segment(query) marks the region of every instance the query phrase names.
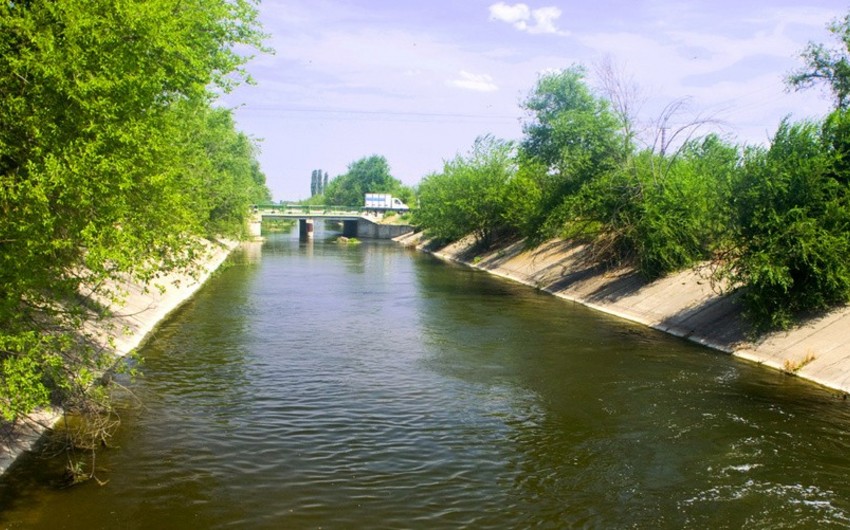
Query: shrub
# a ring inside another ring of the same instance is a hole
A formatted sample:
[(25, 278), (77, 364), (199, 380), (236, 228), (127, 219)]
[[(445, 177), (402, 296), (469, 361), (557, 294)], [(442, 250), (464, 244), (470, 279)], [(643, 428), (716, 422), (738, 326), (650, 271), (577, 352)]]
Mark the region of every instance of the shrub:
[(732, 174), (737, 170), (739, 158), (737, 148), (724, 142), (717, 136), (712, 135), (687, 143), (675, 155), (666, 157), (647, 150), (638, 154), (621, 167), (606, 173), (584, 186), (568, 203), (571, 221), (565, 236), (585, 235), (595, 239), (598, 258), (609, 261), (633, 263), (644, 276), (651, 279), (683, 268), (710, 257), (725, 235), (727, 225), (725, 209)]
[(489, 244), (493, 233), (504, 225), (506, 187), (514, 173), (513, 144), (487, 136), (477, 139), (471, 152), (466, 156), (457, 155), (453, 160), (445, 162), (442, 173), (430, 175), (423, 180), (419, 189), (420, 206), (415, 215), (415, 220), (429, 236), (447, 242), (457, 240), (469, 234), (474, 234), (480, 243)]
[(743, 295), (748, 311), (759, 329), (788, 327), (793, 316), (802, 312), (827, 309), (850, 300), (850, 205), (848, 201), (846, 162), (850, 123), (846, 112), (837, 111), (820, 126), (812, 122), (791, 123), (785, 119), (780, 125), (769, 149), (753, 149), (748, 155), (742, 176), (735, 186), (734, 217), (736, 258), (729, 265), (727, 274), (736, 284), (746, 286)]

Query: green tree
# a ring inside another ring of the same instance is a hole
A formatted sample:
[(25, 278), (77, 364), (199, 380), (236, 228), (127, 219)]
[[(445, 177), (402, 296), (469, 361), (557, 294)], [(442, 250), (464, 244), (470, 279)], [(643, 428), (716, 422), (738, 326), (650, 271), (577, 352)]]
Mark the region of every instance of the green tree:
[(843, 19), (836, 19), (827, 27), (839, 43), (838, 49), (830, 49), (822, 44), (810, 42), (801, 54), (804, 64), (802, 68), (788, 76), (787, 81), (788, 85), (797, 90), (811, 87), (818, 83), (825, 83), (833, 95), (836, 108), (845, 109), (850, 105), (850, 15), (846, 15)]
[(780, 124), (769, 149), (755, 148), (748, 152), (742, 174), (734, 189), (734, 260), (729, 263), (727, 274), (736, 285), (743, 286), (743, 297), (750, 315), (760, 329), (788, 326), (796, 315), (809, 311), (824, 310), (850, 300), (850, 199), (848, 193), (848, 174), (845, 167), (850, 130), (850, 114), (839, 109), (820, 125), (810, 121), (795, 123), (785, 120)]
[(665, 156), (648, 150), (641, 151), (616, 170), (607, 173), (594, 180), (568, 201), (570, 214), (573, 219), (571, 233), (594, 239), (598, 259), (633, 264), (648, 278), (656, 278), (712, 257), (725, 240), (728, 227), (728, 205), (731, 183), (740, 161), (737, 147), (726, 143), (714, 134), (704, 138), (689, 141), (674, 154)]
[(0, 9), (0, 324), (0, 413), (12, 421), (49, 402), (71, 409), (86, 409), (100, 393), (92, 388), (94, 375), (114, 361), (103, 351), (85, 346), (82, 318), (96, 318), (102, 310), (87, 297), (93, 291), (118, 299), (122, 292), (105, 288), (109, 281), (128, 277), (146, 282), (176, 268), (190, 268), (199, 249), (198, 238), (219, 230), (236, 235), (246, 197), (268, 196), (251, 141), (235, 132), (229, 112), (211, 109), (213, 99), (246, 77), (241, 72), (246, 46), (262, 47), (254, 3), (246, 0), (188, 0), (176, 3), (164, 0), (64, 0), (60, 2), (6, 2)]
[(416, 222), (431, 236), (443, 241), (453, 241), (469, 234), (474, 234), (480, 244), (489, 245), (494, 234), (505, 225), (506, 203), (508, 199), (506, 194), (507, 186), (515, 174), (515, 148), (512, 143), (486, 136), (477, 139), (470, 153), (464, 157), (460, 155), (445, 163), (442, 173), (430, 175), (423, 180), (419, 188), (420, 206), (416, 213)]
[(570, 189), (574, 189), (597, 173), (611, 167), (620, 146), (617, 135), (619, 124), (607, 101), (594, 95), (585, 82), (585, 71), (582, 67), (574, 66), (560, 72), (543, 75), (523, 105), (530, 118), (523, 126), (525, 137), (522, 143), (523, 154), (544, 165), (549, 173), (554, 173)]
[[(270, 201), (270, 194), (265, 186), (265, 179), (256, 160), (257, 146), (245, 135), (237, 131), (230, 111), (222, 108), (213, 108), (203, 105), (194, 110), (178, 114), (172, 136), (188, 135), (181, 144), (186, 147), (181, 155), (184, 164), (188, 166), (184, 174), (182, 188), (192, 193), (183, 193), (189, 198), (193, 217), (200, 218), (205, 235), (210, 238), (220, 235), (238, 235), (244, 226), (245, 212), (249, 210), (250, 205)], [(191, 165), (185, 163), (191, 160)]]
[(329, 205), (348, 206), (363, 206), (365, 193), (389, 193), (402, 197), (405, 189), (404, 185), (391, 175), (390, 167), (385, 157), (377, 155), (362, 158), (350, 164), (346, 173), (336, 177), (329, 182), (324, 192), (325, 203)]
[[(537, 240), (558, 233), (569, 220), (564, 205), (566, 199), (580, 190), (583, 185), (600, 175), (615, 168), (623, 156), (622, 148), (629, 144), (618, 137), (620, 124), (604, 99), (595, 96), (584, 81), (585, 73), (581, 67), (574, 66), (566, 70), (542, 76), (523, 106), (529, 114), (529, 119), (523, 126), (525, 137), (522, 142), (519, 160), (526, 185), (534, 187), (532, 195), (539, 198), (531, 211), (514, 212), (510, 217), (529, 219), (523, 226), (534, 230), (524, 234)], [(517, 206), (533, 206), (527, 201), (520, 201)]]

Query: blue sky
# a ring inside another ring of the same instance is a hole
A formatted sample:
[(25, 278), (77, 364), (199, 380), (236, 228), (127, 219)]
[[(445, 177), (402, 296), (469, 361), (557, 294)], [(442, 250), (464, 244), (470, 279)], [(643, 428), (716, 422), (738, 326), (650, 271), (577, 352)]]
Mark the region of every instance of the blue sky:
[(624, 79), (639, 87), (639, 120), (650, 131), (665, 105), (685, 99), (684, 110), (670, 121), (672, 126), (697, 118), (711, 118), (710, 127), (741, 143), (766, 143), (782, 117), (789, 114), (795, 119), (823, 116), (831, 102), (821, 89), (787, 93), (782, 78), (801, 65), (798, 54), (810, 40), (834, 45), (826, 28), (829, 22), (850, 12), (850, 3), (833, 0), (726, 0), (704, 1), (634, 0), (500, 2), (473, 0), (292, 0), (267, 0), (260, 5), (261, 20), (275, 54), (257, 56), (247, 67), (258, 84), (239, 88), (224, 98), (224, 104), (234, 108), (239, 128), (261, 142), (260, 161), (275, 200), (307, 198), (312, 170), (321, 168), (333, 177), (345, 172), (349, 163), (375, 153), (386, 157), (395, 177), (412, 186), (428, 173), (441, 170), (443, 161), (468, 150), (477, 136), (490, 133), (504, 139), (521, 139), (523, 112), (519, 104), (533, 88), (540, 73), (582, 64), (588, 69), (588, 84), (597, 85), (593, 72), (607, 58)]

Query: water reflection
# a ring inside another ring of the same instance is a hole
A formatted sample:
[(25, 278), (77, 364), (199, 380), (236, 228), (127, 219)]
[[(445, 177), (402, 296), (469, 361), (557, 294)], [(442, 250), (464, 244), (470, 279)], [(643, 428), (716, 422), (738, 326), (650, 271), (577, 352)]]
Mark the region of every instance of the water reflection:
[(39, 528), (175, 528), (198, 527), (303, 528), (491, 528), (783, 526), (814, 527), (846, 525), (850, 490), (846, 461), (849, 419), (845, 402), (804, 382), (760, 369), (679, 340), (606, 317), (517, 285), (379, 242), (343, 247), (324, 238), (320, 227), (313, 242), (299, 242), (296, 235), (275, 235), (263, 246), (259, 262), (256, 247), (240, 255), (160, 331), (144, 351), (144, 377), (132, 387), (144, 406), (127, 408), (117, 448), (98, 453), (110, 483), (55, 491), (45, 462), (30, 458), (0, 485), (3, 525)]
[(254, 241), (244, 241), (240, 243), (241, 256), (245, 263), (258, 264), (262, 258), (263, 241), (256, 240)]
[[(432, 359), (430, 365), (444, 374), (484, 387), (487, 394), (500, 396), (502, 403), (494, 412), (507, 428), (505, 457), (516, 472), (513, 485), (526, 513), (533, 513), (527, 524), (549, 521), (554, 526), (620, 526), (625, 520), (640, 527), (706, 525), (718, 521), (732, 522), (732, 526), (793, 516), (796, 525), (816, 527), (824, 521), (846, 522), (848, 505), (829, 488), (835, 485), (850, 486), (846, 479), (838, 477), (847, 463), (813, 473), (812, 432), (845, 448), (849, 421), (846, 406), (835, 410), (835, 397), (798, 380), (749, 366), (714, 352), (621, 322), (608, 320), (580, 308), (564, 312), (564, 303), (471, 271), (445, 276), (429, 267), (419, 267), (417, 277), (425, 293), (440, 293), (423, 297), (422, 325)], [(504, 319), (506, 299), (511, 306), (509, 322)], [(824, 414), (833, 432), (822, 432)]]

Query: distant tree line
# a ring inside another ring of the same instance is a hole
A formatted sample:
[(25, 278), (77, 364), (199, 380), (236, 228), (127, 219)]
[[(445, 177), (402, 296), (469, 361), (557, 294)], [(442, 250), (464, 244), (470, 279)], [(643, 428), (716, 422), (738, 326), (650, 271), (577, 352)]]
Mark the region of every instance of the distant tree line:
[[(311, 198), (305, 202), (309, 204), (322, 204), (336, 206), (363, 207), (365, 193), (388, 193), (400, 198), (408, 204), (413, 204), (414, 190), (392, 176), (390, 167), (385, 157), (378, 155), (373, 155), (359, 159), (349, 164), (346, 173), (339, 175), (328, 181), (328, 173), (324, 174), (322, 186), (311, 186)], [(311, 182), (318, 182), (321, 170), (313, 172)]]
[(447, 242), (472, 233), (486, 246), (496, 234), (526, 238), (530, 245), (555, 236), (585, 241), (599, 263), (631, 264), (650, 280), (699, 263), (714, 263), (717, 276), (739, 289), (752, 322), (761, 330), (788, 326), (796, 316), (850, 302), (850, 72), (850, 15), (829, 26), (843, 47), (837, 52), (813, 43), (802, 54), (805, 66), (787, 78), (791, 88), (804, 88), (819, 82), (827, 83), (835, 98), (835, 110), (821, 121), (781, 122), (768, 147), (738, 145), (716, 134), (697, 135), (706, 120), (697, 118), (677, 129), (670, 128), (671, 118), (682, 108), (682, 102), (673, 102), (658, 120), (649, 141), (640, 142), (634, 117), (634, 89), (602, 64), (600, 89), (592, 91), (580, 66), (542, 76), (522, 106), (527, 112), (523, 139), (517, 144), (482, 136), (469, 153), (445, 162), (443, 171), (427, 176), (419, 186), (416, 220), (430, 235)]
[(231, 112), (212, 103), (245, 78), (243, 49), (263, 49), (253, 0), (65, 0), (53, 2), (9, 0), (0, 5), (0, 249), (0, 417), (13, 421), (51, 403), (71, 413), (108, 412), (106, 395), (96, 383), (96, 374), (113, 362), (110, 356), (86, 343), (82, 322), (103, 313), (90, 296), (93, 292), (118, 301), (122, 290), (108, 287), (120, 280), (152, 281), (170, 271), (191, 268), (201, 250), (199, 237), (240, 236), (249, 205), (270, 198), (252, 140), (236, 130)]

